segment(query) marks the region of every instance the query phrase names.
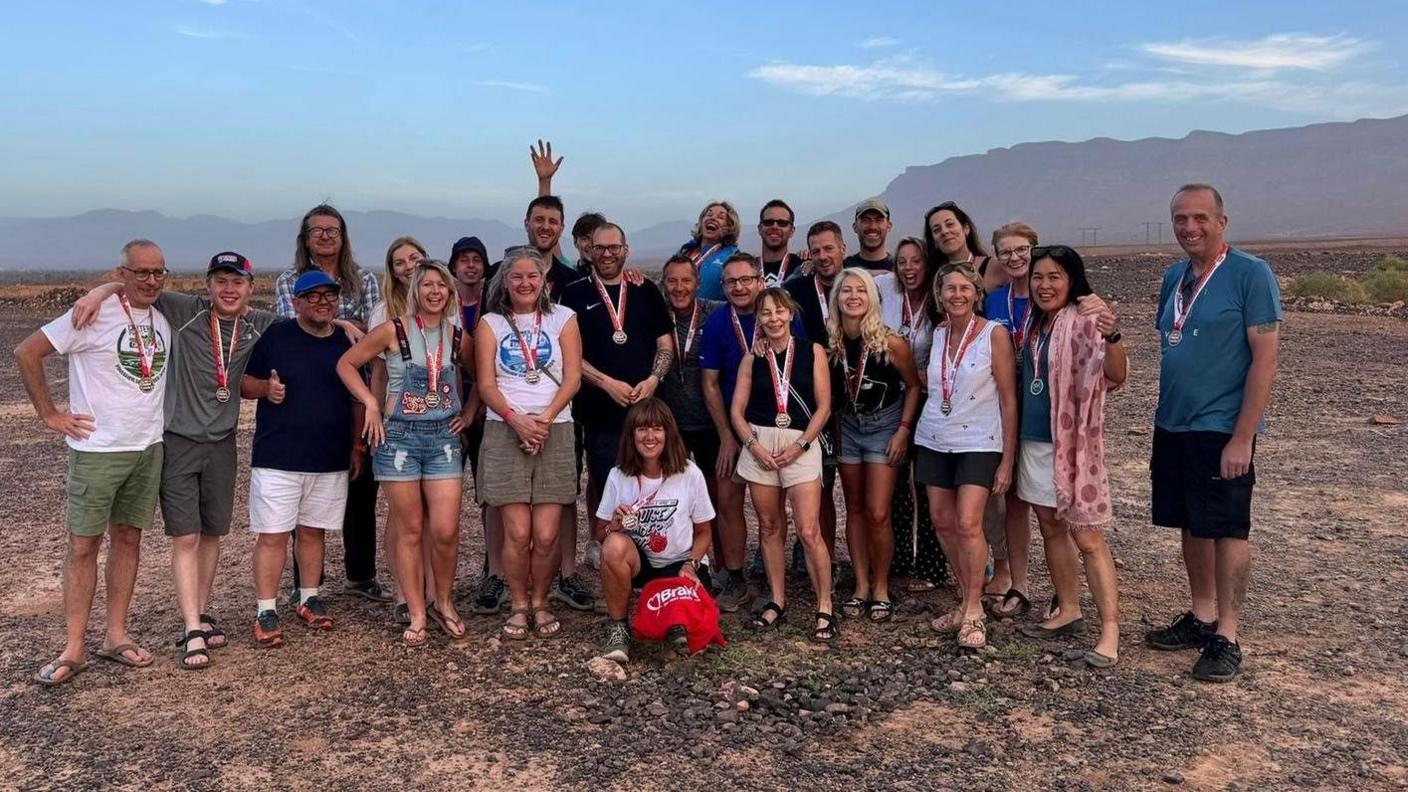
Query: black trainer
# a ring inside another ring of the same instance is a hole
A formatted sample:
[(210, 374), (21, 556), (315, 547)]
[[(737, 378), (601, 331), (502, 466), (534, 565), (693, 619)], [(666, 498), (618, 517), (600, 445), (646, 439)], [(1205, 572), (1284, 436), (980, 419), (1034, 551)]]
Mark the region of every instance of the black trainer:
[(686, 630), (682, 625), (672, 625), (667, 631), (665, 642), (667, 646), (678, 654), (683, 655), (687, 655), (689, 650), (688, 643), (688, 638)]
[(1214, 634), (1203, 648), (1200, 656), (1193, 666), (1191, 674), (1195, 679), (1208, 682), (1226, 682), (1231, 680), (1237, 675), (1242, 658), (1242, 654), (1238, 644), (1232, 642), (1222, 635)]
[(1177, 618), (1169, 627), (1150, 631), (1145, 634), (1145, 643), (1155, 649), (1170, 651), (1204, 647), (1215, 632), (1216, 622), (1208, 623), (1200, 622), (1190, 610)]

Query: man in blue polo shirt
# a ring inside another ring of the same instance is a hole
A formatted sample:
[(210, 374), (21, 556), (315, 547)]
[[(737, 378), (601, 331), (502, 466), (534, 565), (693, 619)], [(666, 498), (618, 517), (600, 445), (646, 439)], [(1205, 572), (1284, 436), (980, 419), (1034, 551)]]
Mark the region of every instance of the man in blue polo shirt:
[(1151, 464), (1153, 524), (1182, 530), (1182, 550), (1191, 590), (1192, 608), (1166, 628), (1146, 633), (1146, 643), (1159, 650), (1202, 649), (1191, 674), (1202, 681), (1229, 681), (1236, 675), (1241, 662), (1237, 633), (1250, 570), (1249, 535), (1256, 435), (1265, 431), (1264, 417), (1277, 367), (1279, 324), (1282, 318), (1278, 284), (1268, 264), (1224, 243), (1227, 219), (1219, 192), (1208, 184), (1188, 184), (1177, 190), (1170, 205), (1174, 235), (1189, 258), (1173, 264), (1163, 280), (1156, 316), (1161, 351), (1160, 386)]

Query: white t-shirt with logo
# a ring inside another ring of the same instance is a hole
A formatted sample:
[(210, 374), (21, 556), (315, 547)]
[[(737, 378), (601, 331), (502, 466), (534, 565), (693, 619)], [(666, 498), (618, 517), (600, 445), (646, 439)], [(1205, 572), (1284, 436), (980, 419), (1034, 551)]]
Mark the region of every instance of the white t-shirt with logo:
[[(576, 315), (572, 309), (556, 304), (550, 313), (543, 314), (535, 336), (536, 314), (516, 314), (515, 318), (519, 333), (515, 334), (502, 314), (490, 312), (483, 315), (481, 323), (487, 326), (495, 341), (495, 371), (497, 387), (514, 411), (526, 414), (539, 414), (546, 410), (556, 396), (564, 375), (564, 367), (560, 338), (562, 330)], [(531, 384), (525, 378), (528, 370), (521, 344), (526, 344), (535, 351), (539, 381)], [(573, 421), (570, 404), (555, 417), (554, 423), (564, 423)], [(500, 421), (504, 419), (493, 410), (486, 409), (486, 419)]]
[(94, 322), (81, 330), (73, 328), (70, 311), (48, 323), (41, 329), (57, 352), (67, 357), (69, 384), (69, 411), (93, 416), (96, 430), (84, 441), (67, 438), (68, 445), (75, 450), (87, 452), (140, 451), (161, 440), (163, 435), (165, 382), (171, 332), (167, 319), (154, 308), (132, 309), (132, 317), (142, 337), (144, 347), (154, 351), (151, 367), (152, 389), (144, 393), (138, 385), (142, 376), (139, 354), (127, 315), (115, 294), (103, 301)]
[(652, 567), (663, 567), (689, 558), (693, 547), (694, 525), (715, 519), (715, 511), (709, 498), (704, 476), (697, 466), (690, 460), (684, 472), (668, 477), (663, 480), (630, 476), (615, 467), (610, 471), (596, 515), (599, 519), (610, 520), (619, 505), (632, 505), (643, 500), (642, 493), (648, 500), (637, 507), (638, 524), (625, 532), (641, 547)]

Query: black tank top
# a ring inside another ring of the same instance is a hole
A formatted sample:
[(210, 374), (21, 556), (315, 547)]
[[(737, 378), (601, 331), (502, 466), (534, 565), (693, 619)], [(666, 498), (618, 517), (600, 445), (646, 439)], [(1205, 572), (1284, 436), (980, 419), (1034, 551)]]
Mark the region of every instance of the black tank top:
[[(794, 345), (790, 392), (787, 411), (791, 421), (789, 428), (804, 430), (810, 420), (809, 414), (816, 411), (816, 400), (813, 370), (815, 357), (813, 343), (798, 339)], [(778, 412), (766, 354), (772, 354), (781, 374), (783, 367), (785, 353), (774, 353), (770, 351), (763, 356), (753, 358), (752, 369), (752, 382), (745, 414), (749, 424), (773, 428)]]
[(868, 356), (858, 395), (852, 402), (850, 385), (847, 381), (847, 366), (852, 377), (860, 363), (861, 351), (861, 338), (844, 338), (843, 342), (846, 355), (846, 365), (836, 362), (831, 364), (833, 395), (833, 405), (839, 405), (842, 410), (856, 414), (868, 414), (891, 406), (903, 399), (904, 383), (899, 373), (888, 359), (882, 362), (873, 352)]

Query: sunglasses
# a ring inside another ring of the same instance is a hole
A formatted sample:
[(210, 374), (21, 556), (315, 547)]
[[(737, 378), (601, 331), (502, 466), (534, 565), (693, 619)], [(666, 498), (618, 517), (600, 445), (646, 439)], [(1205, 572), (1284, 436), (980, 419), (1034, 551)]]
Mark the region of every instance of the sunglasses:
[(782, 227), (784, 228), (792, 225), (792, 221), (781, 219), (762, 219), (759, 224), (764, 227)]

